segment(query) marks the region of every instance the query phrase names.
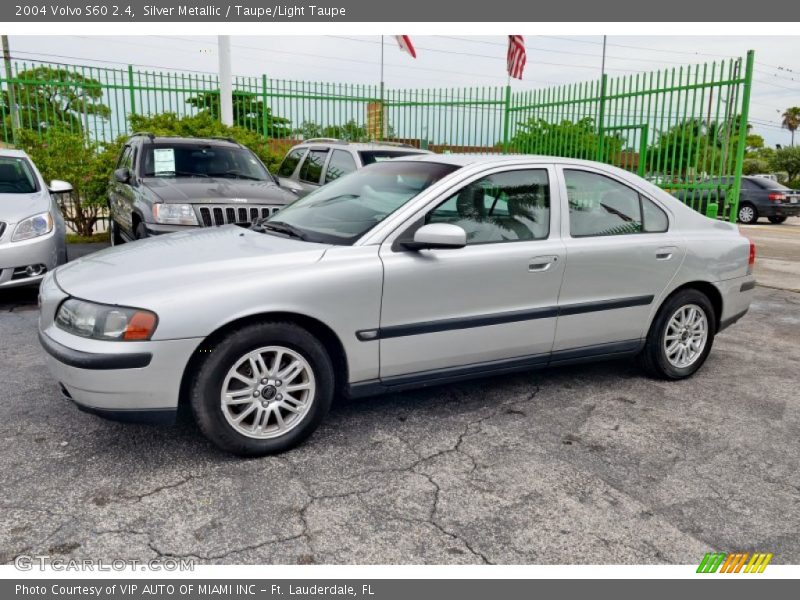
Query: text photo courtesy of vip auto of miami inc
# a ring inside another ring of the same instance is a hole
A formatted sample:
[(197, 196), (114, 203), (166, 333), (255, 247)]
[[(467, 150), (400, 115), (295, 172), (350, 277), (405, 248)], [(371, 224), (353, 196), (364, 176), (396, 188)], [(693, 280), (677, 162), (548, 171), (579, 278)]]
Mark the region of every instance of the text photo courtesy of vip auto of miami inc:
[[(794, 137), (800, 124), (800, 37), (732, 29), (730, 36), (583, 28), (574, 32), (441, 27), (441, 33), (328, 27), (295, 21), (215, 31), (202, 21), (137, 31), (114, 24), (108, 32), (76, 22), (74, 31), (35, 31), (31, 14), (4, 29), (0, 90), (0, 569), (14, 596), (88, 596), (144, 596), (145, 577), (176, 578), (153, 595), (199, 597), (434, 594), (419, 577), (442, 577), (453, 594), (493, 593), (488, 576), (505, 586), (530, 577), (561, 578), (633, 577), (717, 582), (729, 593), (795, 576), (800, 554), (798, 354), (800, 334), (800, 150)], [(197, 577), (240, 578), (241, 587), (199, 588)]]

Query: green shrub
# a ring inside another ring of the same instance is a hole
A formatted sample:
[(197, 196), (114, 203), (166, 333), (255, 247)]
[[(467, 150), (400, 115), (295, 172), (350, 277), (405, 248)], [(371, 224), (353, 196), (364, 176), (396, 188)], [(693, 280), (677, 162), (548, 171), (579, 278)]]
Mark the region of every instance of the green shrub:
[(42, 132), (26, 129), (18, 130), (18, 146), (26, 151), (42, 174), (45, 180), (59, 179), (67, 181), (73, 186), (73, 193), (69, 195), (63, 194), (59, 199), (64, 218), (80, 236), (91, 236), (98, 220), (104, 215), (107, 202), (107, 191), (110, 174), (115, 164), (120, 147), (120, 141), (103, 144), (87, 141), (83, 134), (57, 128), (51, 128)]

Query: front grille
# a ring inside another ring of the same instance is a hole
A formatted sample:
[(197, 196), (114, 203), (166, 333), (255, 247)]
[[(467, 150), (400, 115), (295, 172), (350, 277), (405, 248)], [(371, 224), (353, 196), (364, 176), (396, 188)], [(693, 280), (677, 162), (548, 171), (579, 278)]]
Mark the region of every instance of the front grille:
[(251, 223), (262, 218), (266, 218), (279, 211), (283, 207), (277, 206), (253, 206), (209, 205), (201, 205), (198, 209), (201, 225), (208, 227), (239, 223)]
[(1, 239), (5, 231), (6, 227), (6, 223), (4, 222), (0, 222), (0, 239)]

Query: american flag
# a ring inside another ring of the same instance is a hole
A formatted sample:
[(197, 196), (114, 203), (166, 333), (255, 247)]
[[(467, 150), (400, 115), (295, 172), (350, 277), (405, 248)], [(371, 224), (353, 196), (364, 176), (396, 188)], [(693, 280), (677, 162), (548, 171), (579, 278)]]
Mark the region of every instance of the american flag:
[(412, 43), (409, 36), (405, 35), (397, 35), (395, 37), (399, 46), (401, 50), (409, 54), (412, 58), (416, 58), (416, 52)]
[(526, 63), (526, 54), (523, 35), (509, 35), (509, 44), (507, 56), (507, 69), (509, 76), (521, 80), (523, 75), (523, 71)]

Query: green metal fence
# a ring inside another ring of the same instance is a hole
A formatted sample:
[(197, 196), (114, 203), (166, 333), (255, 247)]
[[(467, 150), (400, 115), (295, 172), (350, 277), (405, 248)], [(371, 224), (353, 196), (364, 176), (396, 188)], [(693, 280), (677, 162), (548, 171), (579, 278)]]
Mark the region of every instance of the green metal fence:
[[(633, 171), (672, 193), (697, 210), (735, 221), (746, 132), (753, 60), (752, 51), (744, 58), (572, 84), (531, 91), (513, 91), (510, 86), (442, 89), (384, 89), (380, 86), (279, 80), (265, 76), (234, 78), (234, 124), (261, 134), (278, 155), (299, 140), (314, 137), (333, 137), (354, 140), (391, 139), (442, 152), (522, 153), (584, 158), (609, 163)], [(219, 115), (219, 85), (216, 75), (103, 68), (35, 62), (14, 62), (3, 70), (1, 111), (3, 140), (10, 143), (16, 138), (9, 96), (14, 95), (17, 126), (42, 132), (57, 125), (102, 142), (130, 132), (129, 115), (154, 115), (170, 111), (184, 117), (204, 111)]]

